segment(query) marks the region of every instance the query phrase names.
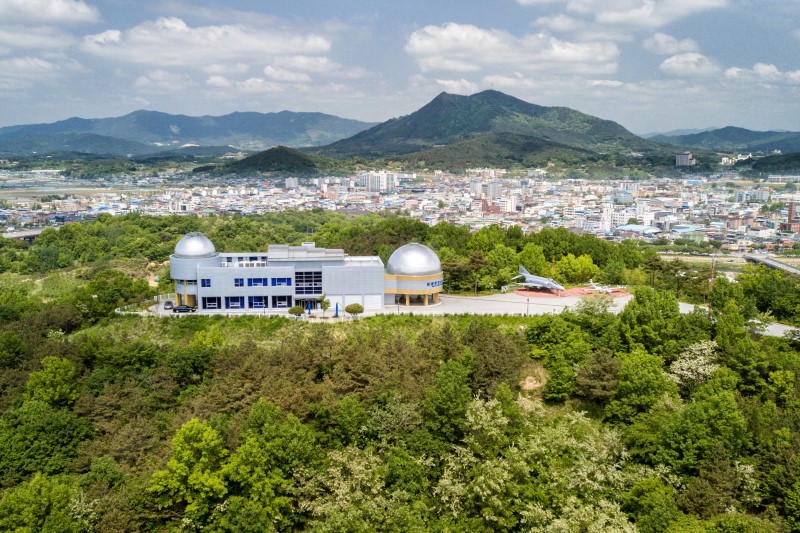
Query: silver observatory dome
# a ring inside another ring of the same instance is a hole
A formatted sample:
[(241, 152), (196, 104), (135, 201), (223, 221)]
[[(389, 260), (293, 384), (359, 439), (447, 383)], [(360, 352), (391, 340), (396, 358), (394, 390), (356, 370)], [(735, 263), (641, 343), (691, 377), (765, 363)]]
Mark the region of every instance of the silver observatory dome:
[(435, 252), (430, 248), (424, 245), (417, 243), (412, 243), (399, 247), (389, 258), (387, 264), (387, 273), (393, 275), (402, 275), (419, 276), (437, 274), (442, 271), (440, 260)]
[(214, 256), (216, 252), (215, 246), (206, 236), (199, 232), (192, 232), (183, 236), (176, 245), (174, 255), (179, 258), (208, 258)]

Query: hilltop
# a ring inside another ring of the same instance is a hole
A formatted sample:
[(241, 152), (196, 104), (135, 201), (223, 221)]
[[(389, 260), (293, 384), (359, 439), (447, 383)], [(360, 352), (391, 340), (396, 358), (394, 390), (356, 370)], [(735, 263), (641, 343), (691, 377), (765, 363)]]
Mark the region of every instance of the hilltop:
[(340, 161), (309, 154), (284, 146), (278, 146), (255, 154), (238, 161), (232, 162), (220, 168), (226, 172), (242, 173), (255, 172), (264, 172), (300, 176), (310, 176), (332, 172), (341, 165)]

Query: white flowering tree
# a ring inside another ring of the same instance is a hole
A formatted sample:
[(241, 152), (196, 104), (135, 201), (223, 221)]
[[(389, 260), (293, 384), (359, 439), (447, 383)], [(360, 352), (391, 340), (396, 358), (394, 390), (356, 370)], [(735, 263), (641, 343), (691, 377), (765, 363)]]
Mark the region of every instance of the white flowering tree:
[(716, 363), (717, 357), (717, 344), (713, 341), (702, 341), (688, 346), (670, 366), (669, 371), (671, 379), (690, 395), (699, 386), (706, 382), (720, 366)]

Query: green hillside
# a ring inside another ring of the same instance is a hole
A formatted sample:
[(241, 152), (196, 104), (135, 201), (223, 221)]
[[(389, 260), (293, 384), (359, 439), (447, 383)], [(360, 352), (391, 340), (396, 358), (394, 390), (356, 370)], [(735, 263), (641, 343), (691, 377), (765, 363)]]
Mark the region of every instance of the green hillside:
[(251, 172), (272, 173), (281, 175), (312, 176), (339, 171), (347, 165), (341, 161), (302, 152), (283, 146), (279, 146), (252, 155), (245, 158), (216, 168), (217, 172), (249, 173)]
[(514, 167), (535, 167), (546, 166), (550, 163), (559, 163), (565, 165), (578, 165), (599, 159), (597, 154), (588, 150), (576, 148), (530, 136), (506, 132), (478, 134), (471, 138), (421, 152), (397, 157), (399, 161), (429, 168), (447, 170), (462, 170), (466, 168), (483, 166)]
[[(800, 345), (796, 339), (765, 336), (756, 319), (770, 316), (800, 323), (800, 285), (779, 271), (748, 266), (733, 283), (720, 274), (710, 288), (708, 264), (696, 270), (679, 260), (667, 262), (629, 242), (615, 243), (557, 228), (526, 235), (517, 227), (489, 226), (475, 232), (443, 222), (435, 226), (400, 217), (357, 217), (317, 210), (222, 217), (102, 215), (94, 221), (47, 229), (32, 243), (0, 240), (0, 531), (19, 532), (404, 532), (595, 532), (788, 533), (796, 530), (800, 501)], [(115, 307), (147, 308), (154, 294), (170, 291), (165, 261), (183, 233), (203, 231), (225, 252), (263, 250), (268, 244), (310, 241), (356, 254), (389, 253), (411, 240), (430, 245), (441, 256), (449, 298), (463, 298), (474, 289), (495, 292), (524, 264), (532, 271), (565, 279), (639, 280), (633, 296), (619, 313), (610, 312), (611, 300), (603, 295), (586, 298), (562, 314), (499, 316), (405, 314), (298, 320), (284, 316), (116, 315)], [(677, 298), (709, 304), (681, 313)], [(160, 287), (147, 283), (158, 273)]]
[(800, 171), (800, 153), (790, 153), (788, 154), (773, 155), (760, 158), (743, 160), (736, 163), (735, 167), (740, 170), (749, 170), (753, 172), (764, 173), (781, 173), (790, 172), (795, 173)]
[(615, 122), (604, 120), (564, 107), (545, 107), (529, 103), (497, 91), (490, 90), (469, 96), (464, 96), (442, 93), (428, 104), (412, 114), (385, 122), (347, 139), (313, 150), (317, 153), (338, 157), (359, 156), (378, 158), (426, 151), (437, 146), (455, 143), (482, 133), (513, 133), (573, 147), (603, 152), (658, 149), (658, 145), (637, 137)]

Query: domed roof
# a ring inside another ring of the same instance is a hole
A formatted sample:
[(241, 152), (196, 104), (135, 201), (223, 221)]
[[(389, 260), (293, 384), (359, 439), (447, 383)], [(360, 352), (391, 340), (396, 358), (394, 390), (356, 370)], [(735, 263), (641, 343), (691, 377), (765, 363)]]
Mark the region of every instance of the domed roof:
[(440, 261), (436, 253), (430, 248), (424, 245), (417, 243), (410, 243), (399, 248), (391, 255), (387, 263), (387, 273), (394, 275), (413, 275), (418, 276), (436, 274), (440, 273), (442, 270)]
[(206, 236), (199, 232), (192, 232), (183, 236), (176, 245), (174, 255), (180, 258), (205, 258), (212, 257), (216, 252), (215, 246)]

